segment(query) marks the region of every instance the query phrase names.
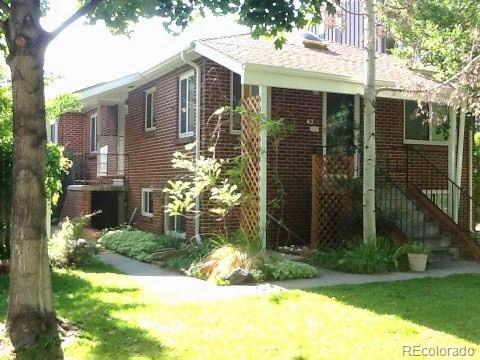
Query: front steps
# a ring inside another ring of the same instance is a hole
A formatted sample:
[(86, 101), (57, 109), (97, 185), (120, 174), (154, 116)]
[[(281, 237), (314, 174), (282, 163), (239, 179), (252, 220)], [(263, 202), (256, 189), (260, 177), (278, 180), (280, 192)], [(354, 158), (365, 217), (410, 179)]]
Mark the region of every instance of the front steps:
[(407, 195), (405, 191), (399, 188), (393, 186), (386, 188), (377, 188), (377, 197), (376, 202), (377, 206), (385, 215), (402, 233), (409, 241), (417, 241), (425, 244), (430, 249), (430, 253), (428, 261), (431, 264), (446, 262), (461, 259), (462, 255), (461, 247), (452, 244), (452, 236), (444, 232), (440, 229), (439, 223), (429, 216), (412, 200)]

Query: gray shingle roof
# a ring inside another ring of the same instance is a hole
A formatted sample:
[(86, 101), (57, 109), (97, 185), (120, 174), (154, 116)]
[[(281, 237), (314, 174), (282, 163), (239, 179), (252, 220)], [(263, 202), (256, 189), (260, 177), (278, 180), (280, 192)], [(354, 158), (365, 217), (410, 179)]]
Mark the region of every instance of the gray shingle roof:
[[(288, 69), (308, 71), (351, 77), (363, 81), (365, 70), (365, 51), (360, 48), (328, 42), (328, 50), (306, 49), (301, 42), (288, 42), (279, 50), (275, 49), (273, 42), (263, 39), (255, 40), (248, 34), (197, 40), (199, 42), (243, 64), (254, 64), (281, 67)], [(398, 59), (391, 55), (385, 54), (377, 54), (376, 71), (377, 81), (388, 82), (395, 88), (424, 90), (439, 85), (434, 80), (409, 69)]]

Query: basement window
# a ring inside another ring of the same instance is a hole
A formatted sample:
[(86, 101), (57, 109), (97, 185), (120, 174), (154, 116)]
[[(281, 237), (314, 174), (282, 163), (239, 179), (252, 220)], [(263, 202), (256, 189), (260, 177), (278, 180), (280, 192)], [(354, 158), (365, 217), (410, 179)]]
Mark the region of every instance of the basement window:
[(156, 121), (155, 116), (155, 93), (156, 89), (154, 88), (150, 88), (152, 89), (148, 89), (145, 93), (145, 131), (155, 130)]
[(434, 104), (421, 103), (420, 107), (417, 101), (404, 101), (404, 139), (405, 143), (416, 144), (447, 144), (445, 136), (440, 126), (446, 114), (447, 110), (445, 106)]
[(179, 137), (191, 137), (194, 133), (194, 128), (196, 108), (196, 101), (195, 97), (196, 83), (195, 73), (191, 71), (179, 77)]
[(153, 217), (153, 212), (154, 208), (153, 203), (153, 189), (151, 188), (143, 188), (142, 191), (142, 204), (141, 202), (142, 210), (142, 215), (146, 217)]
[[(186, 238), (186, 219), (185, 214), (176, 215), (172, 215), (165, 211), (165, 234), (175, 237), (180, 238)], [(165, 204), (168, 205), (168, 195), (165, 198)]]

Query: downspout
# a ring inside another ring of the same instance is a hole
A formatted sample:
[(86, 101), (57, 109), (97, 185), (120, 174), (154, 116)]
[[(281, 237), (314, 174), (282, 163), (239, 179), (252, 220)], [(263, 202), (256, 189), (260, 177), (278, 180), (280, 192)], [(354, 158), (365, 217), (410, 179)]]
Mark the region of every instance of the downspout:
[(458, 187), (455, 191), (456, 195), (455, 214), (454, 220), (458, 223), (458, 217), (460, 202), (460, 193), (462, 177), (463, 163), (464, 144), (465, 124), (465, 107), (464, 102), (462, 99), (460, 110), (459, 125), (458, 132), (457, 149), (457, 153), (455, 181)]
[[(190, 60), (185, 58), (185, 49), (181, 53), (181, 57), (182, 61), (194, 68), (196, 73), (196, 99), (195, 134), (195, 140), (196, 144), (195, 149), (195, 158), (197, 162), (200, 157), (201, 138), (200, 133), (201, 126), (200, 122), (201, 98), (200, 99), (201, 91), (200, 92), (201, 85), (201, 69), (199, 65)], [(197, 243), (201, 243), (200, 228), (200, 196), (197, 196), (195, 200), (195, 238)]]

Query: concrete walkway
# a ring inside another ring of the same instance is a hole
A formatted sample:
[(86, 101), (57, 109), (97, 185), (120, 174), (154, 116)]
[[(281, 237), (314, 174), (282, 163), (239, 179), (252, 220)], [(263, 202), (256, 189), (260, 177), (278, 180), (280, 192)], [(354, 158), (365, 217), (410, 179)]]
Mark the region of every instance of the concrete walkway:
[(464, 274), (471, 273), (480, 274), (480, 264), (467, 261), (460, 261), (442, 265), (434, 269), (430, 269), (423, 273), (415, 273), (401, 272), (371, 275), (365, 275), (342, 273), (324, 269), (319, 269), (319, 276), (312, 279), (303, 279), (284, 281), (278, 281), (265, 284), (244, 286), (217, 286), (209, 282), (185, 276), (178, 273), (134, 260), (124, 256), (113, 253), (102, 253), (98, 255), (100, 261), (113, 266), (123, 273), (133, 276), (142, 287), (158, 295), (162, 300), (175, 302), (182, 301), (203, 301), (226, 299), (245, 295), (264, 294), (287, 289), (300, 289), (347, 284), (361, 284), (365, 283), (397, 281), (430, 277), (437, 278), (444, 277), (454, 274)]

